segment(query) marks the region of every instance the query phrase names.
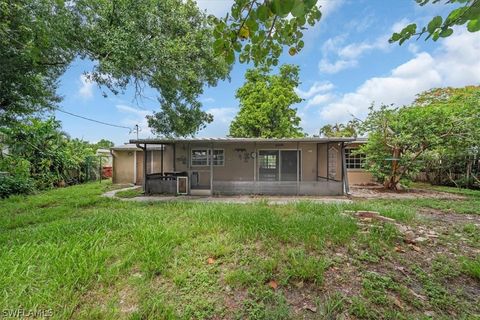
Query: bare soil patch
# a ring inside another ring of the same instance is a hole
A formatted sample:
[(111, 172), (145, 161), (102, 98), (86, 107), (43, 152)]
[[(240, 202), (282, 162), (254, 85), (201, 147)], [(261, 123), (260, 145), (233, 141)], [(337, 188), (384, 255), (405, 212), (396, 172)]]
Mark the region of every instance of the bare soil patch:
[(459, 214), (451, 212), (446, 212), (441, 210), (430, 208), (421, 208), (417, 213), (421, 218), (442, 224), (472, 223), (480, 225), (480, 215), (466, 214)]
[(463, 200), (467, 198), (460, 195), (432, 190), (414, 188), (406, 190), (398, 191), (394, 191), (386, 189), (380, 185), (375, 185), (373, 186), (351, 186), (350, 190), (352, 197), (356, 198), (375, 199), (405, 199), (426, 198), (430, 198), (448, 200)]

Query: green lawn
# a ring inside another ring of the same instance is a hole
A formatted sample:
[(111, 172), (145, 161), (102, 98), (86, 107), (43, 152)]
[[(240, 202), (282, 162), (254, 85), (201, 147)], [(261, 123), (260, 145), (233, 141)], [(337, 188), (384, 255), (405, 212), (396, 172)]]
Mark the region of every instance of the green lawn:
[[(289, 205), (270, 205), (264, 202), (245, 205), (180, 202), (160, 203), (142, 203), (103, 198), (99, 195), (112, 185), (93, 183), (54, 190), (27, 197), (15, 197), (0, 201), (0, 310), (52, 310), (54, 318), (93, 319), (218, 319), (222, 318), (235, 319), (334, 319), (338, 317), (415, 319), (428, 318), (474, 317), (480, 315), (480, 287), (479, 270), (480, 228), (474, 222), (443, 226), (416, 218), (416, 211), (423, 206), (432, 206), (432, 202), (425, 203), (407, 200), (358, 201), (352, 204), (314, 204), (306, 202)], [(362, 224), (342, 211), (361, 209), (375, 210), (413, 228), (423, 227), (444, 230), (436, 244), (419, 245), (421, 252), (409, 249), (395, 226), (389, 223), (372, 223)], [(473, 192), (467, 200), (441, 204), (441, 208), (465, 213), (478, 212), (479, 193)]]

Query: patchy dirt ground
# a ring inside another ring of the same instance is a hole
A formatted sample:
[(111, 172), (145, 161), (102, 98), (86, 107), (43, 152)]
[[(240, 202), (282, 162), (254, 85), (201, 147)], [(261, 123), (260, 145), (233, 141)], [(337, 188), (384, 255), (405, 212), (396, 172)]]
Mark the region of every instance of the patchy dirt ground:
[(352, 197), (356, 198), (375, 199), (404, 199), (427, 198), (439, 199), (454, 200), (462, 200), (466, 198), (460, 195), (444, 192), (437, 191), (428, 189), (424, 189), (414, 188), (402, 191), (393, 191), (385, 189), (382, 185), (375, 185), (373, 186), (351, 186), (350, 190)]

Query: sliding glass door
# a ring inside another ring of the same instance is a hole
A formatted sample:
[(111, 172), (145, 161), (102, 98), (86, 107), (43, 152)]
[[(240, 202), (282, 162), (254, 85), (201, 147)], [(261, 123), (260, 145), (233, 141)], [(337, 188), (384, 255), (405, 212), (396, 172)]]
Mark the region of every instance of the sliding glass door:
[(258, 154), (258, 175), (260, 181), (297, 181), (297, 170), (299, 180), (301, 180), (301, 169), (299, 163), (301, 164), (301, 154), (300, 150), (260, 150)]

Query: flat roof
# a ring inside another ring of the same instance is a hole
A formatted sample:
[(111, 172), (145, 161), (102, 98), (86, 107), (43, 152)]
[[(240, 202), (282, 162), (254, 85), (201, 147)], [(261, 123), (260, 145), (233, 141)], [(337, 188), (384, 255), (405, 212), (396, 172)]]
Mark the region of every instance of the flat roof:
[[(130, 143), (128, 144), (120, 145), (110, 148), (110, 150), (119, 151), (123, 150), (126, 151), (139, 151), (143, 150), (139, 148), (135, 145), (137, 144)], [(147, 146), (147, 149), (156, 150), (160, 150), (164, 148), (161, 146)]]
[(169, 144), (181, 142), (194, 143), (216, 142), (227, 143), (241, 143), (256, 142), (279, 143), (299, 142), (300, 143), (315, 143), (338, 142), (349, 142), (357, 140), (352, 137), (333, 137), (329, 138), (323, 137), (314, 137), (292, 138), (232, 138), (226, 137), (224, 138), (181, 138), (177, 139), (161, 138), (135, 139), (129, 141), (130, 144)]

